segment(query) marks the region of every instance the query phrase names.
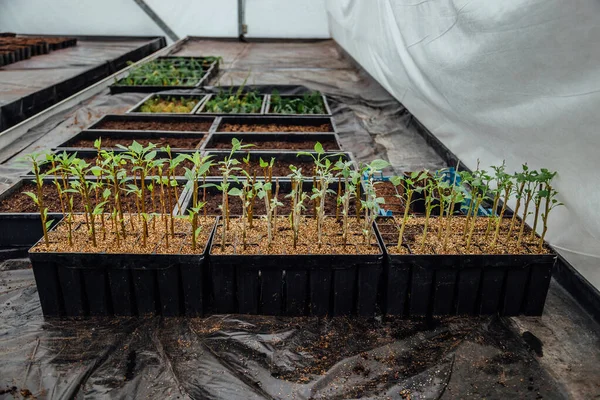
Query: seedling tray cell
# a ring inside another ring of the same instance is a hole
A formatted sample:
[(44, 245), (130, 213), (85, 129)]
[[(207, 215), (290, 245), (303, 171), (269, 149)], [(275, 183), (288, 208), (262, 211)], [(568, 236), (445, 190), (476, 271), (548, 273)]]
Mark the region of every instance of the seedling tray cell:
[[(292, 114), (277, 113), (274, 111), (271, 99), (272, 99), (273, 95), (267, 95), (267, 100), (266, 98), (267, 103), (265, 109), (265, 113), (271, 115), (275, 115), (298, 116), (308, 116), (306, 115), (315, 116), (331, 116), (332, 114), (331, 110), (328, 103), (327, 96), (321, 95), (322, 100), (325, 111), (324, 113), (316, 114), (306, 114), (290, 113)], [(302, 98), (302, 95), (279, 95), (283, 99), (291, 99)]]
[[(119, 131), (87, 130), (79, 133), (55, 149), (57, 152), (66, 151), (70, 152), (90, 150), (94, 150), (94, 142), (97, 138), (102, 140), (102, 149), (107, 150), (120, 150), (117, 144), (128, 146), (135, 141), (145, 146), (151, 143), (156, 144), (158, 148), (165, 147), (168, 143), (173, 151), (180, 151), (199, 150), (204, 141), (208, 137), (208, 133), (196, 132), (162, 132), (140, 131)], [(108, 141), (109, 145), (105, 145)]]
[[(314, 168), (314, 161), (310, 156), (306, 155), (298, 156), (296, 152), (280, 152), (258, 151), (253, 151), (249, 152), (241, 152), (233, 154), (240, 162), (239, 167), (246, 165), (240, 160), (249, 155), (250, 165), (250, 173), (252, 176), (255, 170), (257, 177), (263, 176), (264, 172), (259, 163), (261, 157), (265, 162), (270, 162), (271, 158), (275, 158), (275, 163), (273, 171), (273, 178), (286, 178), (291, 172), (288, 165), (292, 164), (301, 169), (304, 176), (312, 176)], [(218, 162), (230, 154), (226, 151), (207, 151), (205, 155), (213, 155), (212, 162)], [(336, 155), (330, 159), (334, 162), (340, 159), (355, 161), (350, 153), (331, 153)], [(207, 177), (217, 177), (222, 176), (217, 166), (213, 166), (208, 170)], [(237, 175), (241, 176), (243, 174), (239, 173)]]
[(260, 110), (256, 112), (252, 113), (231, 113), (217, 112), (205, 111), (206, 103), (212, 99), (216, 95), (212, 94), (208, 94), (202, 103), (198, 108), (194, 110), (194, 113), (199, 114), (205, 115), (234, 116), (243, 116), (262, 115), (265, 113), (266, 101), (266, 95), (262, 95), (262, 102)]
[[(211, 132), (215, 123), (215, 117), (211, 117), (191, 116), (186, 114), (156, 115), (151, 115), (147, 113), (137, 113), (135, 114), (110, 114), (104, 116), (85, 129), (86, 131), (93, 130), (107, 131), (158, 132)], [(135, 129), (130, 129), (126, 124), (130, 124)]]
[(240, 116), (236, 117), (224, 116), (221, 119), (215, 131), (219, 133), (250, 133), (287, 133), (291, 134), (300, 133), (306, 134), (313, 133), (327, 133), (336, 131), (334, 120), (330, 117), (306, 116), (282, 116), (266, 115), (264, 116)]
[[(130, 92), (152, 93), (167, 90), (183, 90), (196, 88), (207, 85), (218, 73), (219, 69), (219, 61), (211, 61), (203, 63), (202, 68), (203, 74), (201, 78), (197, 79), (184, 78), (182, 81), (188, 81), (189, 83), (178, 85), (122, 85), (116, 83), (110, 86), (110, 94), (116, 94)], [(155, 61), (179, 59), (189, 60), (193, 59), (199, 61), (205, 60), (204, 58), (188, 57), (158, 57)]]
[(231, 148), (231, 144), (233, 137), (239, 140), (244, 144), (253, 144), (250, 150), (271, 151), (312, 151), (317, 142), (321, 143), (327, 152), (341, 151), (342, 147), (336, 134), (332, 133), (318, 134), (306, 134), (298, 133), (294, 135), (278, 133), (214, 133), (204, 142), (203, 149), (207, 150), (212, 149), (222, 150)]
[[(36, 243), (43, 235), (41, 220), (39, 212), (0, 212), (0, 248), (23, 247), (29, 247)], [(0, 203), (14, 194), (22, 190), (25, 180), (19, 180), (0, 195)], [(63, 217), (62, 213), (48, 212), (48, 221), (53, 220), (52, 226), (56, 225)], [(46, 180), (46, 184), (51, 184), (49, 180)]]
[[(196, 110), (201, 106), (206, 99), (205, 95), (192, 94), (186, 93), (172, 93), (168, 94), (152, 94), (148, 96), (134, 106), (126, 112), (129, 114), (156, 115), (172, 115), (176, 114), (185, 115), (190, 115), (195, 114)], [(142, 107), (147, 101), (165, 99), (181, 99), (179, 98), (192, 99), (197, 100), (197, 103), (191, 108), (189, 112), (143, 112), (141, 110)]]

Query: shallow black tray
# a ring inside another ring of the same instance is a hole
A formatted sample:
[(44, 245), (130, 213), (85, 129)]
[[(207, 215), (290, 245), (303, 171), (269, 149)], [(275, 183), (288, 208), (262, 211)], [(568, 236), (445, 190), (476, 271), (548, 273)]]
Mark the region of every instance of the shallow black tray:
[[(257, 161), (261, 158), (265, 161), (269, 162), (271, 158), (275, 158), (277, 162), (282, 162), (293, 165), (299, 161), (308, 162), (313, 162), (313, 158), (308, 155), (297, 156), (297, 152), (271, 151), (242, 151), (234, 153), (234, 157), (240, 161), (249, 154), (251, 160)], [(212, 155), (212, 162), (218, 162), (231, 153), (225, 150), (210, 150), (205, 152), (206, 155)], [(335, 157), (331, 157), (332, 162), (337, 161), (341, 156), (343, 160), (348, 160), (353, 162), (356, 169), (356, 163), (351, 153), (343, 152), (330, 152), (331, 155), (336, 155)], [(304, 170), (302, 172), (305, 177), (312, 177), (312, 173)], [(275, 176), (274, 174), (273, 178), (282, 178), (288, 176)], [(244, 164), (240, 163), (237, 167), (240, 167)], [(221, 175), (212, 175), (212, 177), (219, 176)]]
[[(127, 137), (135, 140), (137, 138), (142, 139), (163, 138), (167, 137), (178, 138), (195, 138), (202, 139), (196, 149), (182, 148), (177, 148), (173, 147), (171, 151), (192, 151), (199, 150), (208, 137), (208, 132), (193, 132), (153, 131), (143, 131), (125, 130), (121, 131), (113, 130), (84, 130), (65, 142), (61, 144), (53, 150), (59, 152), (66, 151), (71, 152), (75, 151), (79, 152), (87, 150), (95, 150), (95, 147), (73, 147), (72, 144), (81, 139), (94, 140), (98, 138), (120, 138)], [(113, 148), (101, 147), (105, 150), (118, 150), (119, 148)]]
[[(43, 236), (43, 232), (40, 214), (38, 213), (0, 213), (0, 248), (29, 247), (36, 243)], [(22, 179), (16, 182), (0, 195), (0, 202), (21, 189), (25, 180)], [(63, 217), (62, 213), (48, 213), (48, 221), (53, 220), (52, 226), (56, 225)], [(46, 179), (47, 184), (52, 184), (50, 179)]]
[[(206, 150), (214, 149), (215, 143), (231, 143), (232, 139), (235, 138), (241, 141), (245, 144), (249, 144), (267, 141), (296, 142), (309, 141), (314, 143), (310, 148), (294, 150), (292, 149), (255, 149), (262, 151), (281, 151), (285, 152), (304, 151), (312, 151), (317, 142), (330, 144), (334, 147), (326, 151), (331, 152), (342, 152), (342, 146), (336, 133), (311, 133), (307, 134), (303, 133), (288, 134), (284, 133), (212, 133), (202, 144), (201, 149)], [(224, 149), (215, 149), (219, 151)]]
[(210, 241), (210, 236), (202, 254), (194, 255), (130, 254), (84, 253), (55, 253), (29, 252), (43, 313), (47, 317), (66, 316), (70, 317), (122, 315), (129, 316), (159, 315), (166, 316), (203, 316), (206, 255)]
[(387, 314), (405, 316), (472, 315), (488, 315), (497, 314), (506, 316), (525, 315), (538, 316), (542, 313), (556, 257), (554, 254), (540, 255), (536, 254), (524, 255), (409, 255), (391, 254), (386, 250), (384, 269), (384, 280), (386, 284), (384, 291), (383, 308)]
[[(331, 116), (332, 114), (331, 110), (328, 103), (326, 96), (321, 94), (325, 110), (325, 113), (319, 114), (287, 114), (275, 113), (271, 111), (271, 99), (272, 95), (268, 95), (266, 100), (267, 104), (265, 108), (265, 114), (273, 115), (286, 116)], [(302, 95), (280, 95), (280, 97), (285, 98), (302, 98)]]
[[(303, 134), (326, 133), (336, 133), (336, 127), (333, 118), (327, 117), (308, 115), (291, 116), (285, 115), (266, 115), (264, 116), (223, 116), (218, 119), (215, 131), (217, 133), (236, 133), (234, 132), (224, 132), (219, 129), (225, 124), (255, 125), (253, 124), (266, 125), (270, 124), (289, 125), (312, 126), (319, 126), (325, 124), (330, 124), (330, 129), (323, 132), (280, 132), (283, 134), (295, 134), (299, 133)], [(271, 133), (269, 132), (250, 132), (253, 133)]]
[[(129, 121), (160, 122), (191, 122), (195, 123), (200, 122), (211, 122), (212, 124), (208, 132), (212, 132), (216, 127), (216, 118), (211, 116), (201, 116), (185, 114), (161, 114), (155, 115), (151, 113), (136, 113), (132, 114), (109, 114), (105, 115), (86, 128), (85, 130), (113, 131), (117, 131), (103, 128), (101, 126), (103, 122), (112, 121)], [(118, 130), (118, 131), (137, 132), (151, 132), (148, 130)], [(151, 131), (154, 132), (185, 132), (183, 131)], [(201, 132), (199, 131), (189, 131), (192, 132)]]
[[(205, 188), (199, 187), (204, 184), (219, 184), (223, 181), (219, 178), (213, 177), (200, 181), (198, 185), (198, 201), (204, 201), (203, 194), (206, 190), (207, 196), (222, 192), (216, 186), (210, 186)], [(187, 214), (192, 202), (193, 194), (193, 189), (190, 182), (181, 196), (181, 204), (185, 214)], [(292, 184), (290, 179), (278, 179), (280, 187), (279, 196), (280, 201), (289, 203), (290, 199), (283, 197), (291, 192)], [(303, 191), (310, 195), (313, 185), (312, 179), (303, 181)], [(313, 210), (309, 206), (309, 200), (304, 203), (307, 209), (303, 211), (303, 215), (313, 215)], [(329, 185), (329, 189), (337, 194), (338, 190), (338, 182), (334, 182)], [(235, 203), (238, 204), (241, 200), (236, 196), (229, 196), (229, 204)], [(230, 188), (236, 187), (241, 188), (241, 181), (245, 181), (241, 178), (239, 182), (231, 181)], [(351, 210), (355, 211), (355, 202), (351, 201)], [(240, 215), (233, 212), (229, 215), (235, 216)], [(256, 203), (265, 201), (257, 198)], [(257, 181), (264, 181), (264, 179), (257, 177)], [(221, 215), (220, 210), (218, 214), (206, 214), (209, 215)], [(335, 212), (333, 209), (330, 214), (334, 216)], [(340, 182), (341, 186), (343, 191), (343, 182)], [(330, 194), (331, 199), (336, 195)], [(282, 216), (281, 210), (277, 213)], [(341, 205), (339, 211), (341, 218)], [(204, 214), (202, 210), (200, 214)], [(261, 215), (257, 213), (253, 215)], [(276, 184), (273, 181), (273, 186)], [(364, 191), (361, 193), (364, 195)], [(273, 189), (275, 192), (275, 187)]]
[[(203, 66), (204, 74), (202, 78), (195, 84), (191, 85), (169, 86), (155, 85), (117, 85), (116, 83), (110, 86), (110, 94), (116, 94), (130, 92), (153, 93), (168, 90), (181, 90), (192, 89), (207, 85), (211, 79), (212, 79), (218, 74), (219, 66), (219, 61), (214, 61), (207, 66)], [(180, 58), (191, 59), (198, 59), (198, 57), (159, 57), (158, 59)]]
[[(211, 310), (216, 313), (232, 313), (274, 315), (313, 315), (324, 316), (353, 315), (374, 316), (377, 308), (377, 296), (382, 268), (383, 255), (221, 255), (209, 254), (209, 271), (212, 283)], [(213, 237), (213, 245), (218, 238)]]
[[(157, 116), (184, 115), (193, 115), (206, 100), (207, 96), (203, 94), (193, 94), (182, 92), (178, 93), (169, 93), (167, 94), (153, 93), (143, 99), (126, 112), (128, 114), (147, 115), (152, 116), (156, 115)], [(142, 105), (147, 101), (156, 97), (173, 97), (196, 98), (199, 100), (189, 113), (148, 113), (139, 111)]]

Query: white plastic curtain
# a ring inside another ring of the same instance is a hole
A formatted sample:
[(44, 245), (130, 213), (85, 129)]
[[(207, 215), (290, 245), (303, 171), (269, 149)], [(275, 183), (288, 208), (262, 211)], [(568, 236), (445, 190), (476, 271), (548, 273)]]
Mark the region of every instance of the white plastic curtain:
[(549, 241), (596, 287), (600, 288), (600, 180), (599, 176), (600, 124), (600, 2), (596, 0), (501, 0), (327, 0), (328, 19), (333, 38), (469, 167), (474, 168), (479, 158), (484, 169), (506, 160), (509, 171), (520, 170), (523, 162), (535, 169), (545, 167), (559, 172), (554, 183), (565, 206), (554, 210), (550, 216)]

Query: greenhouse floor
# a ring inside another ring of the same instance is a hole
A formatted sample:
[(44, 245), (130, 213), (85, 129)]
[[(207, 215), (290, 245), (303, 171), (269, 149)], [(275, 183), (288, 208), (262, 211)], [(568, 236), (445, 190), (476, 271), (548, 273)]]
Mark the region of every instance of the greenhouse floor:
[[(43, 398), (128, 398), (325, 399), (360, 398), (422, 399), (511, 399), (587, 399), (600, 397), (600, 326), (553, 280), (542, 318), (520, 317), (445, 318), (430, 320), (293, 317), (263, 317), (239, 315), (217, 315), (199, 319), (169, 318), (121, 318), (60, 321), (43, 318), (30, 265), (27, 259), (15, 259), (0, 263), (0, 398), (34, 397)], [(415, 122), (407, 110), (361, 70), (356, 69), (332, 41), (255, 43), (191, 40), (177, 52), (181, 55), (219, 55), (224, 58), (219, 78), (222, 85), (240, 84), (301, 85), (324, 92), (333, 100), (331, 106), (344, 149), (353, 152), (358, 160), (387, 157), (396, 173), (417, 168), (442, 168), (445, 163), (418, 133)], [(133, 93), (110, 96), (108, 90), (69, 111), (53, 116), (20, 139), (29, 144), (22, 154), (58, 145), (106, 113), (123, 113), (146, 95)], [(0, 168), (0, 191), (26, 170), (14, 158)]]

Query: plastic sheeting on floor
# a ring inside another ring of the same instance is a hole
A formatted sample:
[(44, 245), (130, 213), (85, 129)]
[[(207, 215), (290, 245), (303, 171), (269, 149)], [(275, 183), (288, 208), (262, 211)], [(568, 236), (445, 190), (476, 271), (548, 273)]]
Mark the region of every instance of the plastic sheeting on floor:
[(529, 398), (564, 399), (560, 389), (534, 358), (534, 353), (497, 318), (454, 318), (430, 321), (368, 320), (357, 318), (336, 318), (332, 319), (241, 316), (213, 316), (201, 319), (159, 318), (139, 319), (135, 318), (93, 319), (75, 321), (43, 320), (32, 273), (27, 262), (10, 262), (0, 268), (0, 354), (0, 398), (78, 398), (301, 399), (387, 398), (391, 399), (490, 398)]
[(550, 217), (547, 239), (596, 287), (600, 289), (600, 221), (598, 187), (598, 170), (600, 83), (600, 4), (596, 0), (550, 1), (505, 0), (499, 1), (474, 0), (413, 1), (327, 0), (331, 36), (377, 80), (470, 168), (476, 168), (478, 158), (483, 169), (506, 160), (509, 171), (519, 170), (526, 161), (533, 169), (546, 168), (560, 172), (553, 182), (565, 207), (556, 208)]

